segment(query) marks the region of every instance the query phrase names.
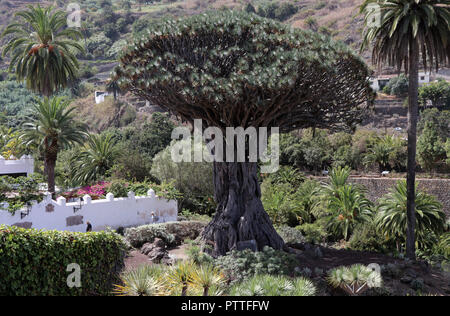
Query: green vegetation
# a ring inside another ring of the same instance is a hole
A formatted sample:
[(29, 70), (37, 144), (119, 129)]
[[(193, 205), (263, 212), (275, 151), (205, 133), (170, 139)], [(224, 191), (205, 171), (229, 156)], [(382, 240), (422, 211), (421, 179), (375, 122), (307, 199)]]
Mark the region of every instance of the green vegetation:
[[(81, 295), (110, 295), (114, 283), (118, 282), (118, 275), (122, 267), (125, 254), (125, 246), (120, 236), (110, 232), (98, 232), (89, 234), (51, 231), (42, 231), (12, 227), (0, 226), (0, 263), (11, 262), (15, 264), (0, 264), (0, 276), (2, 280), (0, 284), (0, 295), (27, 296), (48, 295), (52, 296)], [(68, 274), (65, 269), (72, 263), (76, 263), (80, 266), (82, 273), (82, 286), (70, 288), (67, 284)]]

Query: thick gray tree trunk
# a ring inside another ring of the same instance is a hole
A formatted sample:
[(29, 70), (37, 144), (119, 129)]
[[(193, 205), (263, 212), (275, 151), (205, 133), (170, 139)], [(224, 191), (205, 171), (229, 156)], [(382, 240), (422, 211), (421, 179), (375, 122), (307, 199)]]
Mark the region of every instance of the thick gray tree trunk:
[(257, 164), (249, 162), (240, 163), (214, 162), (214, 171), (215, 199), (218, 206), (214, 218), (205, 229), (202, 235), (202, 239), (213, 246), (213, 256), (219, 256), (224, 255), (228, 252), (237, 248), (238, 242), (255, 240), (259, 251), (266, 245), (275, 249), (282, 249), (284, 245), (282, 238), (276, 232), (268, 215), (265, 211), (260, 198), (261, 193), (257, 175)]
[(418, 100), (419, 56), (419, 47), (417, 39), (411, 39), (410, 44), (409, 69), (409, 95), (408, 118), (408, 151), (407, 174), (407, 227), (406, 250), (406, 254), (408, 258), (415, 260), (415, 227), (416, 223), (415, 212), (415, 181), (416, 159), (417, 126), (418, 112)]

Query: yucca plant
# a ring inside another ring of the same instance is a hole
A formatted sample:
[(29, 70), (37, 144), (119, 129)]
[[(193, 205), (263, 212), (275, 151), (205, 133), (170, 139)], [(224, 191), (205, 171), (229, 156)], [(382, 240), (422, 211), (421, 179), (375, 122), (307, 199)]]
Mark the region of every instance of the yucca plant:
[(181, 285), (181, 296), (187, 296), (189, 286), (193, 285), (195, 270), (193, 263), (188, 261), (181, 261), (169, 269), (167, 273), (167, 279), (168, 293), (173, 294)]
[(230, 291), (230, 295), (235, 296), (312, 296), (317, 292), (312, 282), (306, 279), (302, 278), (295, 279), (293, 280), (283, 276), (263, 275), (256, 275), (250, 279), (234, 286)]
[[(387, 238), (396, 240), (402, 242), (406, 240), (407, 224), (407, 190), (406, 181), (397, 181), (397, 185), (385, 196), (379, 200), (378, 211), (375, 221), (378, 228)], [(417, 190), (417, 185), (416, 183), (415, 209), (416, 217), (415, 230), (416, 234), (415, 238), (420, 248), (426, 243), (428, 232), (433, 232), (438, 236), (444, 231), (446, 216), (442, 209), (442, 205), (438, 202), (434, 196)]]
[(84, 48), (77, 42), (81, 35), (79, 31), (73, 28), (67, 27), (67, 13), (51, 6), (44, 8), (38, 4), (37, 6), (29, 5), (26, 10), (20, 11), (14, 15), (21, 20), (7, 26), (1, 37), (7, 37), (8, 41), (3, 50), (3, 56), (11, 54), (10, 71), (14, 70), (19, 81), (25, 80), (28, 88), (47, 97), (68, 85), (70, 81), (75, 79), (79, 65), (75, 56), (76, 52), (84, 52)]
[(217, 291), (220, 287), (224, 285), (226, 278), (224, 274), (220, 270), (216, 268), (211, 265), (203, 265), (195, 268), (192, 277), (192, 283), (194, 287), (202, 288), (203, 292), (203, 296), (209, 296), (210, 292), (210, 289), (214, 287), (216, 290), (215, 294), (218, 294)]
[(376, 287), (380, 287), (382, 283), (382, 278), (380, 272), (374, 270), (369, 267), (360, 264), (356, 264), (349, 267), (342, 266), (331, 270), (328, 275), (327, 279), (330, 285), (335, 288), (340, 288), (348, 294), (352, 296), (360, 295), (370, 288)]
[(123, 273), (121, 277), (123, 285), (115, 285), (114, 287), (113, 294), (120, 296), (152, 296), (161, 295), (163, 292), (163, 283), (161, 282), (162, 268), (156, 265), (153, 266), (143, 265), (134, 270), (127, 272)]

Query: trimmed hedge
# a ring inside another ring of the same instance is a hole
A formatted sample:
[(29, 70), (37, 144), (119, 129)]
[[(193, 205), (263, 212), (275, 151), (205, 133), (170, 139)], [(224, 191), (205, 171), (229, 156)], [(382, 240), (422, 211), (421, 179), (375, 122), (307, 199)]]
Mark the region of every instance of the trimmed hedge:
[[(122, 237), (111, 232), (74, 233), (70, 232), (48, 231), (5, 226), (1, 225), (0, 230), (0, 295), (26, 296), (43, 295), (65, 296), (72, 295), (107, 295), (111, 294), (112, 285), (119, 282), (119, 274), (123, 267), (126, 250)], [(72, 263), (77, 263), (81, 269), (81, 288), (68, 288), (67, 279), (72, 272), (66, 272), (67, 266)]]

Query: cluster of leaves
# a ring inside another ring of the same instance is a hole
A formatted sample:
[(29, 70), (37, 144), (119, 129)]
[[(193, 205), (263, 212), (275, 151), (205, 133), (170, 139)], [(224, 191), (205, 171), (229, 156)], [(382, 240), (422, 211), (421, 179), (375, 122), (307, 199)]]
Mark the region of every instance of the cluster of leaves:
[(262, 251), (257, 252), (253, 252), (249, 250), (239, 251), (233, 251), (226, 255), (216, 259), (214, 264), (223, 271), (231, 282), (240, 282), (246, 279), (253, 277), (254, 275), (267, 274), (288, 275), (292, 274), (297, 263), (295, 256), (284, 252), (275, 250), (269, 247), (265, 247)]
[(261, 275), (256, 275), (248, 280), (233, 286), (230, 291), (230, 296), (314, 296), (316, 292), (316, 288), (312, 282), (304, 278), (299, 278), (291, 279), (285, 276)]
[(428, 102), (431, 102), (432, 107), (445, 108), (450, 108), (450, 83), (442, 79), (441, 79), (436, 82), (434, 82), (424, 85), (419, 88), (419, 93), (420, 105), (424, 107), (428, 107)]
[(335, 288), (340, 288), (348, 294), (353, 296), (362, 294), (366, 290), (370, 288), (374, 288), (382, 286), (382, 280), (381, 273), (361, 264), (356, 264), (348, 267), (344, 266), (336, 268), (330, 271), (327, 279), (330, 285)]
[[(110, 295), (113, 284), (118, 282), (118, 277), (123, 265), (125, 254), (125, 246), (122, 239), (119, 235), (110, 232), (80, 233), (49, 231), (40, 231), (32, 229), (25, 229), (14, 227), (0, 226), (0, 277), (2, 281), (0, 285), (0, 295), (28, 296), (41, 295)], [(70, 288), (67, 284), (67, 268), (71, 263), (76, 263), (80, 266), (82, 273), (82, 287), (76, 287)]]
[(38, 202), (42, 201), (43, 197), (43, 193), (39, 191), (39, 184), (42, 180), (37, 174), (29, 177), (20, 177), (16, 178), (5, 176), (0, 177), (0, 203), (2, 203), (0, 210), (6, 210), (13, 214), (18, 210), (35, 201)]
[(387, 85), (383, 88), (383, 92), (390, 95), (394, 95), (398, 97), (406, 97), (408, 93), (409, 82), (407, 76), (403, 74), (400, 75), (400, 76), (390, 79)]

